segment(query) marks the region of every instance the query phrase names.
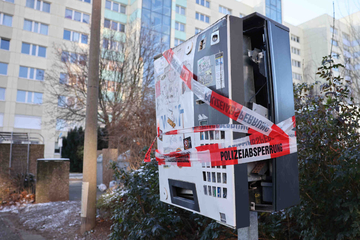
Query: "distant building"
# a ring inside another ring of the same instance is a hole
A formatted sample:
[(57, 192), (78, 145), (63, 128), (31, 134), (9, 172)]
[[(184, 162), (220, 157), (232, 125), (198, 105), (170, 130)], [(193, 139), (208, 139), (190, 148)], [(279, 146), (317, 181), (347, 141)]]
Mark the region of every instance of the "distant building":
[[(50, 70), (55, 61), (60, 61), (53, 48), (54, 44), (71, 44), (76, 43), (82, 48), (89, 47), (91, 12), (92, 8), (91, 0), (66, 0), (62, 1), (50, 0), (0, 0), (0, 131), (29, 132), (35, 132), (41, 134), (45, 140), (45, 157), (59, 157), (59, 151), (57, 145), (59, 133), (68, 131), (66, 124), (60, 119), (53, 119), (54, 125), (45, 125), (53, 117), (48, 115), (42, 103), (48, 98), (53, 97), (44, 90), (45, 73)], [(150, 27), (158, 33), (159, 40), (169, 47), (176, 46), (192, 36), (200, 32), (208, 26), (227, 14), (242, 17), (256, 11), (289, 27), (293, 75), (293, 82), (302, 82), (305, 74), (307, 79), (312, 79), (322, 57), (330, 53), (332, 35), (334, 31), (333, 52), (334, 56), (339, 55), (339, 61), (345, 57), (343, 53), (352, 43), (348, 25), (344, 19), (337, 20), (334, 29), (332, 25), (332, 18), (326, 14), (297, 26), (283, 23), (282, 0), (245, 0), (241, 1), (229, 0), (102, 0), (102, 23), (104, 27), (112, 29), (121, 33), (125, 31), (127, 24), (135, 20), (141, 20), (144, 27)]]

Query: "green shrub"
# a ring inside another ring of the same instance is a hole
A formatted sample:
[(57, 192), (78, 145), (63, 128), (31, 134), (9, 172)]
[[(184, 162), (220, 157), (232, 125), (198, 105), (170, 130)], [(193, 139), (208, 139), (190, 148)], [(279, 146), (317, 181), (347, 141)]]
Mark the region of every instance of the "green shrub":
[(334, 68), (339, 68), (343, 66), (335, 63), (328, 57), (324, 57), (323, 64), (317, 73), (324, 83), (317, 83), (310, 85), (304, 83), (294, 87), (297, 130), (300, 188), (301, 201), (299, 205), (273, 214), (262, 214), (260, 224), (260, 231), (263, 239), (360, 239), (360, 165), (359, 124), (360, 114), (359, 107), (354, 104), (354, 100), (350, 95), (348, 83), (340, 77), (332, 77)]
[(111, 211), (113, 223), (112, 228), (111, 239), (213, 239), (221, 237), (229, 239), (236, 236), (232, 230), (217, 223), (207, 218), (179, 208), (160, 202), (158, 175), (158, 166), (156, 161), (144, 164), (137, 170), (130, 172), (126, 172), (118, 168), (113, 163), (113, 167), (116, 176), (124, 185), (108, 194), (104, 194), (97, 205), (102, 209)]

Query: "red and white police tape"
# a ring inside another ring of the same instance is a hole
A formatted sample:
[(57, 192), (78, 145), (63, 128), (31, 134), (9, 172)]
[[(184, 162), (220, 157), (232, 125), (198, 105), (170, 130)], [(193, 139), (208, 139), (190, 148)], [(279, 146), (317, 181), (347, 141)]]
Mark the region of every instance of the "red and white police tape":
[[(213, 91), (195, 80), (191, 71), (181, 64), (180, 60), (175, 56), (173, 50), (169, 49), (162, 54), (173, 69), (178, 73), (189, 89), (191, 89), (196, 96), (210, 106), (234, 120), (243, 125), (229, 124), (221, 124), (195, 127), (186, 129), (174, 130), (163, 133), (158, 130), (158, 137), (162, 135), (170, 135), (218, 130), (231, 130), (234, 132), (248, 133), (252, 135), (246, 137), (234, 140), (231, 145), (227, 147), (222, 143), (201, 146), (186, 150), (177, 152), (173, 152), (164, 154), (156, 150), (156, 159), (160, 165), (165, 164), (190, 167), (192, 162), (211, 162), (212, 166), (239, 164), (284, 156), (292, 153), (297, 152), (295, 125), (295, 116), (292, 117), (276, 125), (266, 118), (259, 114), (240, 104)], [(145, 156), (145, 162), (149, 162), (151, 149), (156, 139), (156, 137)]]

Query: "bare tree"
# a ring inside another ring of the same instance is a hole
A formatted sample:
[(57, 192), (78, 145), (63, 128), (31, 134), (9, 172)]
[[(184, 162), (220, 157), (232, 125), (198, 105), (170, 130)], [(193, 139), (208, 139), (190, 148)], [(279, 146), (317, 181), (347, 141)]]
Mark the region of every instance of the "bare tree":
[[(108, 28), (103, 28), (100, 61), (100, 71), (98, 117), (99, 125), (106, 128), (110, 148), (118, 148), (120, 153), (124, 151), (131, 150), (132, 161), (139, 160), (140, 148), (149, 144), (156, 134), (155, 119), (155, 101), (153, 96), (154, 88), (153, 57), (162, 51), (162, 43), (156, 43), (157, 35), (150, 29), (140, 28), (139, 24), (128, 25), (125, 33), (116, 32)], [(72, 44), (54, 45), (56, 55), (59, 61), (55, 61), (51, 71), (46, 76), (46, 90), (52, 97), (44, 103), (49, 113), (57, 124), (82, 123), (85, 117), (86, 99), (86, 87), (88, 75), (88, 49), (79, 48), (79, 44)]]

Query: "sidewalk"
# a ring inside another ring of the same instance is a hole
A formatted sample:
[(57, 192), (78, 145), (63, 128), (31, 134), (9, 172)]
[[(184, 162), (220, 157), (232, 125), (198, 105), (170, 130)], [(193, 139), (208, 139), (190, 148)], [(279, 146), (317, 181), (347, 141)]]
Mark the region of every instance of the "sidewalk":
[[(69, 200), (72, 201), (81, 201), (81, 197), (82, 185), (83, 174), (81, 173), (70, 173), (69, 176)], [(97, 199), (104, 193), (97, 189)], [(99, 184), (98, 182), (97, 185)]]
[(7, 240), (20, 240), (18, 239), (27, 240), (46, 240), (41, 235), (35, 234), (29, 231), (22, 230), (16, 227), (14, 223), (10, 220), (11, 214), (12, 213), (2, 213), (0, 216), (0, 239)]

